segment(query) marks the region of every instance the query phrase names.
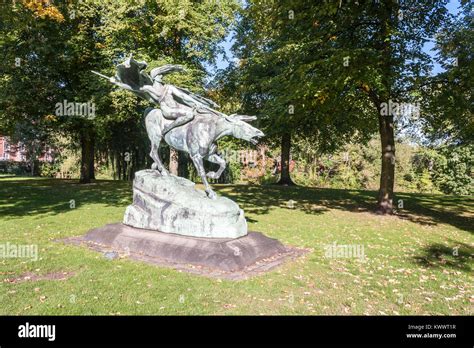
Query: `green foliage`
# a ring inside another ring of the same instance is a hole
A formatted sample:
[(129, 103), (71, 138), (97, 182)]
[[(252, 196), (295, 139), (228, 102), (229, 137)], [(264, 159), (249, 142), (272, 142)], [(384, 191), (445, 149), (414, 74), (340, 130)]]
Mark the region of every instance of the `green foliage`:
[(472, 95), (474, 83), (474, 74), (472, 70), (474, 65), (474, 22), (472, 16), (472, 1), (463, 1), (457, 18), (443, 27), (437, 35), (436, 46), (439, 51), (437, 61), (446, 71), (428, 79), (420, 89), (424, 98), (424, 117), (426, 121), (424, 129), (427, 135), (433, 140), (440, 140), (452, 144), (473, 142), (474, 136), (474, 124)]
[(474, 145), (467, 145), (465, 146), (447, 146), (440, 149), (440, 155), (435, 163), (433, 170), (433, 180), (442, 192), (447, 194), (466, 195), (474, 195)]
[(26, 160), (33, 169), (33, 175), (41, 172), (35, 167), (42, 152), (45, 150), (46, 146), (54, 146), (55, 140), (50, 134), (48, 127), (43, 120), (23, 120), (16, 123), (13, 133), (11, 136), (11, 142), (21, 144), (26, 156)]
[(233, 161), (228, 162), (228, 163), (226, 168), (222, 174), (222, 175), (217, 181), (217, 183), (222, 183), (231, 184), (238, 183), (240, 182), (241, 174), (241, 165), (240, 163)]
[[(240, 81), (240, 91), (246, 110), (259, 113), (269, 135), (290, 130), (313, 137), (313, 144), (323, 150), (332, 149), (349, 141), (358, 139), (367, 141), (377, 130), (378, 109), (381, 102), (391, 99), (399, 101), (414, 100), (414, 96), (406, 92), (412, 84), (430, 71), (431, 63), (430, 56), (421, 49), (427, 37), (431, 37), (447, 19), (446, 0), (425, 2), (422, 7), (415, 1), (370, 3), (362, 5), (355, 2), (345, 2), (342, 6), (336, 1), (331, 2), (298, 0), (290, 2), (249, 1), (242, 13), (242, 20), (237, 32), (237, 45), (233, 48), (240, 59), (239, 65), (231, 68), (236, 79)], [(294, 108), (294, 113), (288, 112), (291, 104)], [(400, 20), (400, 11), (405, 14)]]
[(433, 181), (432, 174), (433, 167), (436, 160), (442, 158), (434, 149), (418, 148), (411, 156), (408, 170), (403, 173), (403, 179), (409, 189), (416, 192), (439, 192), (436, 187)]
[(15, 175), (22, 176), (29, 175), (30, 171), (27, 164), (23, 162), (7, 161), (0, 161), (0, 174)]
[[(230, 184), (239, 183), (241, 178), (242, 166), (240, 163), (231, 159), (227, 161), (226, 167), (219, 179), (209, 179), (208, 177), (208, 182), (212, 184)], [(201, 182), (201, 179), (197, 172), (195, 167), (190, 159), (188, 154), (184, 154), (188, 159), (187, 164), (188, 168), (187, 169), (188, 173), (187, 178), (195, 182)], [(204, 167), (206, 172), (211, 171), (215, 171), (219, 168), (217, 164), (209, 163), (211, 162), (204, 161)], [(231, 149), (232, 145), (228, 147), (220, 147), (220, 152)]]
[(62, 165), (58, 162), (48, 163), (50, 162), (44, 162), (40, 164), (40, 168), (39, 170), (40, 176), (45, 177), (53, 178), (58, 173), (61, 166)]
[[(60, 173), (62, 168), (63, 168), (65, 163), (64, 163), (67, 159), (66, 151), (64, 149), (63, 151), (59, 151), (54, 153), (53, 160), (52, 162), (43, 162), (39, 163), (39, 175), (43, 177), (48, 177), (52, 178), (57, 176), (56, 175)], [(58, 143), (60, 143), (62, 139), (59, 139)]]
[[(396, 190), (404, 192), (439, 193), (462, 195), (472, 195), (474, 191), (474, 168), (473, 163), (474, 153), (473, 146), (446, 146), (435, 148), (430, 148), (406, 144), (400, 141), (397, 145), (396, 168)], [(317, 154), (306, 139), (301, 139), (294, 144), (294, 158), (296, 162), (296, 169), (293, 175), (297, 183), (304, 186), (310, 186), (349, 189), (371, 189), (375, 190), (378, 186), (378, 181), (380, 166), (380, 159), (377, 148), (380, 140), (376, 138), (364, 146), (357, 144), (347, 144), (341, 150), (328, 154)]]
[[(295, 143), (295, 158), (298, 170), (294, 173), (295, 180), (298, 184), (323, 187), (359, 189), (363, 188), (370, 189), (376, 189), (380, 166), (380, 160), (378, 154), (378, 148), (379, 140), (373, 139), (365, 146), (361, 146), (357, 144), (348, 144), (344, 146), (338, 151), (328, 154), (320, 154), (311, 150), (311, 143), (305, 140), (300, 140)], [(309, 153), (304, 150), (308, 149)]]
[(465, 195), (472, 195), (474, 192), (474, 149), (473, 145), (468, 145), (464, 146), (445, 146), (434, 148), (427, 148), (423, 147), (416, 149), (411, 157), (411, 166), (406, 169), (402, 174), (404, 179), (406, 189), (417, 192), (442, 192), (446, 194)]
[[(93, 69), (110, 76), (114, 74), (114, 67), (132, 52), (137, 59), (145, 59), (151, 68), (159, 64), (176, 63), (186, 66), (188, 73), (182, 75), (174, 74), (169, 81), (202, 93), (205, 75), (205, 64), (213, 64), (217, 55), (222, 49), (217, 45), (226, 35), (235, 19), (235, 15), (238, 5), (236, 0), (172, 1), (138, 0), (88, 0), (73, 2), (51, 2), (44, 0), (15, 2), (13, 6), (2, 6), (0, 26), (0, 50), (5, 53), (0, 63), (0, 134), (11, 135), (18, 123), (33, 120), (35, 125), (43, 124), (47, 134), (60, 133), (67, 135), (76, 148), (81, 147), (85, 151), (84, 139), (91, 139), (96, 153), (102, 158), (106, 157), (119, 178), (130, 178), (129, 173), (149, 165), (148, 155), (149, 145), (142, 118), (145, 107), (149, 105), (122, 91), (113, 91), (109, 84), (91, 73)], [(55, 104), (64, 100), (71, 102), (93, 102), (96, 107), (96, 117), (64, 116), (55, 115)], [(126, 152), (133, 158), (131, 162), (124, 161)]]

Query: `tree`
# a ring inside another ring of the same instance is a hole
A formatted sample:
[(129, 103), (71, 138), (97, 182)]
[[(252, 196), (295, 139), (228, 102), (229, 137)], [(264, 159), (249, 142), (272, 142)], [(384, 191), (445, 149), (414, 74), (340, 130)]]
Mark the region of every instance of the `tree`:
[[(152, 66), (168, 63), (184, 64), (190, 72), (186, 75), (175, 75), (170, 80), (196, 91), (201, 91), (205, 74), (204, 63), (213, 63), (217, 54), (222, 50), (216, 44), (225, 37), (238, 4), (233, 0), (217, 1), (211, 0), (182, 2), (146, 0), (133, 1), (125, 0), (86, 0), (78, 2), (53, 2), (46, 0), (28, 1), (2, 7), (0, 27), (1, 34), (0, 45), (4, 54), (1, 68), (0, 87), (2, 111), (0, 115), (2, 132), (9, 134), (13, 132), (16, 122), (33, 117), (48, 117), (54, 130), (68, 134), (81, 150), (81, 182), (88, 183), (94, 178), (95, 159), (97, 155), (110, 157), (121, 178), (129, 178), (130, 169), (145, 165), (149, 148), (141, 120), (146, 104), (134, 97), (123, 92), (113, 91), (109, 85), (91, 73), (93, 69), (113, 76), (115, 66), (131, 53), (138, 59), (144, 59)], [(59, 115), (55, 112), (56, 104), (64, 102), (75, 103), (92, 103), (95, 107), (95, 115)], [(15, 63), (19, 58), (21, 63), (16, 67)]]
[(15, 129), (11, 137), (12, 142), (20, 144), (26, 155), (26, 159), (29, 163), (31, 177), (37, 174), (38, 170), (37, 166), (38, 160), (42, 153), (46, 148), (46, 146), (52, 146), (53, 144), (50, 134), (46, 125), (38, 122), (42, 121), (26, 121), (16, 122)]
[(473, 70), (472, 72), (474, 53), (474, 36), (472, 16), (472, 4), (468, 1), (461, 1), (462, 5), (461, 10), (454, 21), (445, 23), (436, 38), (436, 47), (438, 51), (437, 62), (446, 70), (424, 81), (420, 86), (424, 102), (423, 107), (424, 113), (423, 117), (425, 133), (429, 135), (430, 140), (451, 144), (465, 144), (471, 142), (474, 137), (474, 124), (472, 100), (472, 87), (474, 83)]
[[(369, 139), (368, 132), (359, 131), (370, 126), (365, 113), (359, 110), (364, 107), (358, 96), (344, 84), (343, 77), (333, 82), (324, 78), (333, 76), (327, 60), (337, 60), (332, 55), (333, 48), (324, 47), (323, 43), (333, 36), (327, 29), (320, 30), (317, 18), (326, 5), (299, 1), (281, 4), (251, 1), (243, 11), (241, 23), (237, 29), (237, 37), (234, 51), (239, 60), (239, 64), (230, 68), (238, 80), (245, 112), (258, 114), (265, 132), (270, 139), (277, 138), (281, 148), (282, 173), (279, 183), (285, 185), (292, 185), (289, 166), (292, 138), (296, 136), (309, 138), (320, 153), (331, 151), (349, 140)], [(343, 109), (340, 105), (347, 102), (352, 107)], [(318, 18), (323, 24), (330, 19)]]
[[(167, 81), (190, 89), (196, 92), (203, 92), (202, 87), (205, 75), (204, 63), (213, 63), (217, 54), (222, 51), (216, 44), (225, 37), (228, 27), (233, 20), (237, 4), (234, 0), (229, 0), (216, 2), (211, 0), (182, 2), (161, 2), (146, 0), (131, 3), (123, 0), (120, 6), (116, 6), (116, 1), (108, 1), (107, 8), (113, 12), (103, 17), (101, 24), (97, 29), (101, 36), (108, 38), (103, 49), (109, 57), (113, 57), (115, 65), (128, 54), (133, 53), (136, 58), (146, 60), (150, 67), (164, 64), (177, 63), (187, 66), (188, 74), (176, 74), (166, 77)], [(103, 122), (101, 126), (105, 127), (99, 148), (112, 155), (116, 163), (121, 178), (131, 178), (125, 172), (125, 168), (140, 168), (147, 162), (149, 147), (146, 134), (141, 124), (143, 111), (148, 104), (122, 91), (114, 91), (111, 95), (113, 101), (110, 113), (117, 115)], [(124, 161), (124, 154), (131, 154), (132, 161)], [(106, 69), (112, 76), (114, 63)], [(127, 130), (128, 141), (124, 141), (123, 129)], [(206, 15), (212, 13), (212, 18)]]
[(20, 142), (24, 148), (30, 165), (32, 175), (36, 174), (36, 162), (46, 145), (54, 146), (54, 135), (56, 131), (51, 118), (51, 105), (60, 95), (58, 88), (59, 76), (58, 72), (49, 68), (55, 54), (61, 46), (61, 39), (56, 29), (64, 19), (60, 12), (55, 8), (43, 8), (40, 2), (26, 1), (22, 4), (14, 4), (2, 7), (0, 26), (1, 37), (0, 44), (3, 54), (3, 58), (0, 63), (1, 76), (0, 83), (0, 133), (11, 136), (13, 142)]
[[(90, 121), (76, 115), (62, 112), (58, 114), (57, 103), (83, 101), (91, 100), (90, 88), (87, 84), (86, 71), (89, 76), (94, 59), (100, 61), (96, 54), (91, 60), (89, 53), (94, 51), (95, 38), (88, 43), (86, 37), (92, 38), (93, 34), (77, 24), (74, 5), (61, 4), (56, 6), (45, 0), (40, 1), (26, 1), (6, 7), (5, 22), (1, 29), (6, 33), (6, 39), (1, 44), (6, 56), (4, 68), (5, 74), (1, 88), (3, 96), (2, 101), (5, 107), (1, 117), (7, 120), (5, 130), (8, 134), (15, 125), (23, 120), (37, 119), (36, 125), (40, 124), (42, 119), (49, 121), (51, 132), (65, 131), (74, 133), (79, 138), (82, 149), (81, 182), (88, 182), (93, 178), (94, 142), (93, 127)], [(74, 31), (80, 27), (79, 33)], [(81, 17), (78, 10), (77, 18)], [(77, 44), (71, 44), (75, 39)], [(87, 134), (92, 129), (92, 135)]]
[[(395, 128), (400, 112), (393, 112), (388, 105), (404, 105), (418, 100), (410, 88), (428, 75), (431, 65), (430, 56), (423, 51), (423, 44), (448, 20), (446, 1), (405, 1), (401, 3), (389, 1), (368, 3), (356, 2), (310, 2), (301, 0), (285, 3), (264, 3), (251, 0), (243, 13), (242, 25), (237, 34), (236, 54), (240, 59), (243, 81), (249, 85), (244, 99), (251, 110), (261, 109), (267, 118), (267, 126), (281, 135), (290, 131), (309, 135), (314, 138), (314, 144), (322, 151), (337, 147), (349, 139), (367, 141), (374, 132), (378, 131), (381, 141), (381, 165), (380, 184), (377, 202), (377, 211), (384, 214), (393, 212), (393, 200), (395, 156)], [(293, 115), (287, 112), (293, 106)]]
[(474, 147), (471, 143), (470, 145), (460, 146), (447, 146), (443, 147), (438, 150), (439, 153), (433, 167), (433, 180), (443, 193), (461, 195), (470, 195), (474, 194), (474, 180), (473, 176), (474, 172)]

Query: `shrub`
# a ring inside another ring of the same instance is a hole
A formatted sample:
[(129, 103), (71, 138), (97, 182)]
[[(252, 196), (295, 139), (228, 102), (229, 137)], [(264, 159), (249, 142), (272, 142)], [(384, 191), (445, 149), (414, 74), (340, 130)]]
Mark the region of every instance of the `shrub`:
[(30, 173), (29, 165), (28, 164), (24, 162), (6, 161), (0, 161), (0, 173), (3, 174), (24, 175), (29, 175)]
[(434, 163), (433, 168), (433, 179), (435, 183), (443, 193), (459, 195), (470, 195), (474, 194), (474, 172), (473, 168), (474, 160), (474, 145), (467, 145), (465, 146), (449, 146), (441, 148), (439, 152), (441, 154)]

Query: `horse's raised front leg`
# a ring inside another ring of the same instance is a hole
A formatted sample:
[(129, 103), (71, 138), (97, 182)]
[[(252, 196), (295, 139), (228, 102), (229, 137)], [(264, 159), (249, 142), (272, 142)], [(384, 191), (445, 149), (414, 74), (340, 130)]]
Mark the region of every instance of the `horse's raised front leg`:
[(207, 180), (205, 170), (203, 164), (203, 157), (199, 154), (197, 154), (191, 157), (191, 158), (197, 171), (201, 178), (203, 183), (205, 186), (205, 190), (207, 194), (208, 197), (212, 199), (216, 199), (217, 195), (216, 194), (212, 189)]
[(215, 163), (219, 165), (219, 168), (217, 172), (215, 172), (211, 171), (206, 174), (208, 178), (214, 179), (218, 179), (222, 174), (226, 167), (226, 161), (223, 159), (217, 154), (213, 154), (208, 156), (204, 159), (206, 159), (210, 162)]

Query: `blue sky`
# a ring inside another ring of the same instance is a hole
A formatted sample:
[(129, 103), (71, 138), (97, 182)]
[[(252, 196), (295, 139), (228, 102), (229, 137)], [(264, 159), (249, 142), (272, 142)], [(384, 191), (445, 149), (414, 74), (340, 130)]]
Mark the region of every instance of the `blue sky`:
[[(450, 0), (450, 1), (447, 6), (447, 7), (450, 12), (450, 13), (455, 14), (459, 13), (459, 8), (460, 4), (459, 0)], [(433, 50), (434, 46), (434, 42), (429, 42), (425, 44), (424, 48), (425, 52), (426, 52), (430, 53), (433, 57), (437, 54)], [(435, 75), (443, 71), (439, 64), (434, 64), (433, 75)]]
[[(216, 66), (217, 70), (226, 68), (229, 64), (228, 60), (232, 60), (234, 57), (230, 49), (234, 42), (233, 37), (234, 33), (232, 31), (220, 45), (226, 53), (227, 58), (220, 54), (217, 58)], [(459, 12), (459, 8), (460, 4), (459, 0), (450, 0), (447, 6), (448, 9), (451, 13), (456, 14)], [(424, 50), (434, 57), (437, 53), (433, 51), (434, 44), (433, 42), (429, 42), (424, 45)], [(437, 64), (434, 65), (433, 74), (435, 75), (443, 71), (441, 67)], [(216, 70), (215, 68), (210, 66), (206, 66), (208, 73), (212, 76), (215, 74)]]

